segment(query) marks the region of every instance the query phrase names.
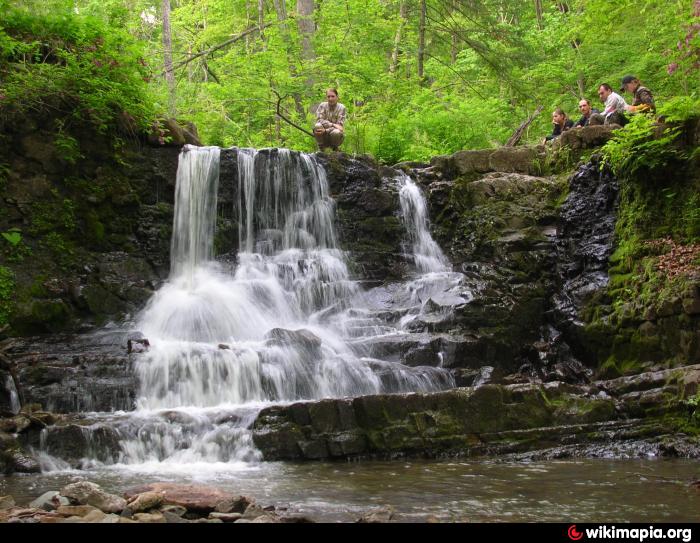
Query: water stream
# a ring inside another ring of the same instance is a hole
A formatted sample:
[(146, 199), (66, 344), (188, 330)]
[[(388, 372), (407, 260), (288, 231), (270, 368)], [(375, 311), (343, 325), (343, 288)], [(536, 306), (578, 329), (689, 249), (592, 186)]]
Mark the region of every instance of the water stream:
[[(237, 179), (219, 179), (219, 148), (184, 148), (178, 169), (170, 277), (128, 330), (104, 335), (122, 338), (137, 331), (149, 340), (149, 350), (131, 356), (139, 386), (135, 410), (85, 414), (80, 431), (88, 444), (78, 467), (48, 453), (46, 429), (36, 452), (44, 471), (40, 475), (0, 478), (0, 494), (13, 494), (20, 504), (77, 479), (89, 479), (114, 492), (152, 480), (211, 484), (326, 521), (353, 521), (373, 505), (391, 504), (403, 520), (514, 521), (602, 522), (609, 519), (645, 522), (651, 519), (671, 521), (697, 520), (700, 496), (687, 482), (697, 478), (696, 461), (606, 460), (525, 463), (419, 460), (384, 462), (295, 464), (263, 462), (248, 430), (261, 408), (273, 404), (333, 397), (356, 397), (364, 394), (438, 391), (456, 386), (452, 374), (438, 365), (410, 367), (392, 345), (425, 339), (424, 325), (472, 296), (430, 235), (426, 203), (419, 187), (407, 176), (397, 173), (395, 180), (406, 237), (405, 256), (415, 272), (404, 281), (364, 290), (348, 270), (349, 257), (339, 244), (335, 228), (335, 207), (323, 169), (311, 155), (283, 150), (237, 150)], [(219, 262), (213, 257), (219, 183), (235, 186), (239, 250), (235, 263)]]
[[(213, 249), (219, 180), (219, 148), (186, 147), (180, 155), (176, 192), (170, 278), (148, 304), (134, 325), (151, 343), (148, 351), (133, 358), (139, 386), (135, 412), (92, 415), (92, 427), (108, 426), (119, 435), (119, 453), (96, 452), (82, 461), (83, 467), (147, 465), (149, 470), (207, 470), (207, 462), (231, 470), (261, 460), (247, 429), (263, 406), (274, 403), (390, 393), (438, 391), (456, 386), (451, 373), (438, 367), (408, 367), (399, 360), (374, 356), (376, 343), (411, 336), (410, 324), (428, 300), (444, 295), (457, 286), (461, 275), (451, 272), (447, 259), (430, 236), (425, 203), (418, 187), (406, 176), (397, 178), (402, 214), (407, 231), (407, 258), (415, 263), (415, 277), (390, 291), (364, 292), (348, 271), (347, 256), (337, 242), (334, 208), (324, 170), (311, 155), (280, 149), (262, 153), (252, 149), (238, 149), (238, 180), (239, 252), (234, 266), (214, 261)], [(59, 469), (66, 466), (43, 454), (44, 469)], [(400, 316), (395, 320), (379, 317), (389, 307)]]

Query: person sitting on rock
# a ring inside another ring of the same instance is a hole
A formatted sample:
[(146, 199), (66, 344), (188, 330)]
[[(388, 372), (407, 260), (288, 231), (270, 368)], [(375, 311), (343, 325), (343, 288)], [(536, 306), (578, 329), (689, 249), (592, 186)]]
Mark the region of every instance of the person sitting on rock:
[(626, 110), (631, 113), (646, 112), (654, 113), (656, 108), (652, 93), (649, 89), (641, 85), (640, 80), (634, 76), (628, 75), (622, 79), (622, 85), (620, 92), (626, 91), (632, 93), (634, 98), (632, 105), (628, 105)]
[(592, 114), (588, 125), (596, 125), (603, 124), (608, 125), (615, 124), (623, 126), (628, 122), (624, 114), (627, 107), (625, 100), (618, 94), (614, 92), (609, 84), (603, 82), (598, 89), (598, 96), (605, 105), (605, 109), (602, 114)]
[(550, 141), (560, 136), (564, 132), (568, 130), (574, 126), (573, 122), (568, 118), (566, 114), (561, 108), (557, 108), (552, 115), (552, 121), (554, 126), (552, 134), (547, 136), (544, 141)]
[(344, 105), (338, 102), (338, 94), (336, 89), (331, 88), (326, 91), (327, 101), (320, 104), (316, 112), (317, 117), (317, 121), (314, 127), (314, 135), (321, 151), (326, 148), (330, 148), (337, 152), (344, 139), (344, 126), (346, 118), (346, 109)]
[(591, 116), (595, 114), (600, 114), (600, 110), (596, 108), (592, 108), (589, 100), (584, 98), (579, 102), (578, 106), (582, 116), (574, 125), (574, 127), (584, 127), (588, 126)]

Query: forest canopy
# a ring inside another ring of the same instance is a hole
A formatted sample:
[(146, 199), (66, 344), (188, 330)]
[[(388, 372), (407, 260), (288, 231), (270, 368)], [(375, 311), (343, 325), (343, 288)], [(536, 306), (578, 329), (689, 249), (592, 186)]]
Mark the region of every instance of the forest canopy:
[(585, 97), (597, 106), (596, 88), (605, 81), (618, 90), (622, 76), (634, 74), (653, 91), (659, 106), (669, 103), (697, 110), (700, 75), (700, 0), (597, 1), (593, 0), (0, 0), (0, 119), (27, 111), (58, 110), (107, 130), (126, 121), (146, 126), (161, 115), (194, 121), (205, 144), (246, 147), (283, 146), (301, 150), (314, 150), (314, 140), (275, 115), (278, 108), (292, 122), (310, 130), (314, 119), (313, 108), (324, 99), (325, 88), (336, 87), (348, 114), (344, 152), (370, 154), (383, 161), (424, 160), (434, 155), (503, 144), (523, 120), (541, 106), (545, 109), (525, 134), (525, 141), (539, 141), (550, 129), (550, 112), (559, 106), (575, 119), (578, 101)]

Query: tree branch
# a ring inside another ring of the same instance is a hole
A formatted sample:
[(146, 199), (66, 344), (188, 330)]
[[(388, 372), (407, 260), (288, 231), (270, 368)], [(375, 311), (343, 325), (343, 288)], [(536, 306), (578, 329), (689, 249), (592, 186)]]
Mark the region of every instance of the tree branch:
[(277, 116), (290, 125), (299, 130), (310, 136), (315, 138), (314, 134), (301, 127), (290, 120), (282, 114), (281, 109), (281, 102), (286, 96), (282, 97), (275, 89), (270, 89), (278, 98), (276, 106), (276, 112)]
[(542, 105), (539, 105), (534, 113), (525, 121), (520, 125), (509, 139), (505, 145), (507, 147), (511, 147), (516, 146), (523, 134), (527, 128), (542, 111), (544, 109)]
[[(261, 27), (259, 26), (250, 27), (242, 33), (211, 48), (191, 56), (191, 57), (172, 66), (172, 70), (178, 69), (186, 65), (193, 60), (200, 57), (209, 55), (216, 51), (221, 49), (245, 37), (250, 34), (264, 29), (278, 23), (268, 23)], [(164, 74), (165, 70), (161, 73)]]

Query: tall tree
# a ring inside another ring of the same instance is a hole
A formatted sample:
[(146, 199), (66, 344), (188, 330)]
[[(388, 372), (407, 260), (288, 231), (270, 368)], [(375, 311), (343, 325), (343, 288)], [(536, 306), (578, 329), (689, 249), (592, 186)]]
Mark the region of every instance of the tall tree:
[(543, 23), (543, 11), (542, 0), (534, 0), (536, 17), (537, 21), (538, 27), (541, 31), (544, 28)]
[[(283, 39), (286, 45), (289, 70), (293, 78), (298, 78), (298, 70), (293, 58), (293, 46), (289, 28), (287, 23), (288, 17), (285, 0), (273, 0), (273, 4), (280, 24), (280, 30)], [(297, 91), (293, 96), (295, 104), (295, 108), (299, 117), (304, 118), (306, 113), (300, 94)]]
[(173, 117), (176, 113), (176, 108), (175, 79), (172, 58), (172, 38), (170, 18), (171, 11), (170, 0), (162, 0), (162, 7), (163, 25), (162, 38), (164, 54), (164, 66), (165, 78), (167, 82), (169, 98), (169, 114)]
[(406, 0), (400, 0), (399, 13), (400, 18), (399, 25), (396, 31), (392, 52), (391, 61), (389, 69), (390, 73), (395, 74), (398, 66), (399, 53), (403, 30), (407, 22), (407, 5)]
[(297, 23), (300, 34), (302, 38), (302, 57), (306, 60), (313, 60), (315, 56), (312, 40), (316, 27), (313, 17), (314, 13), (314, 0), (297, 0), (297, 5), (296, 9), (297, 15)]
[[(316, 26), (313, 18), (314, 12), (314, 0), (297, 0), (297, 23), (299, 32), (301, 36), (302, 57), (307, 63), (312, 62), (315, 58), (315, 54), (312, 40), (316, 29)], [(307, 72), (306, 83), (307, 87), (313, 87), (314, 79), (309, 67), (306, 67)]]
[(417, 65), (419, 79), (423, 79), (424, 75), (425, 42), (426, 20), (426, 0), (420, 0), (419, 32), (418, 39), (418, 54)]

